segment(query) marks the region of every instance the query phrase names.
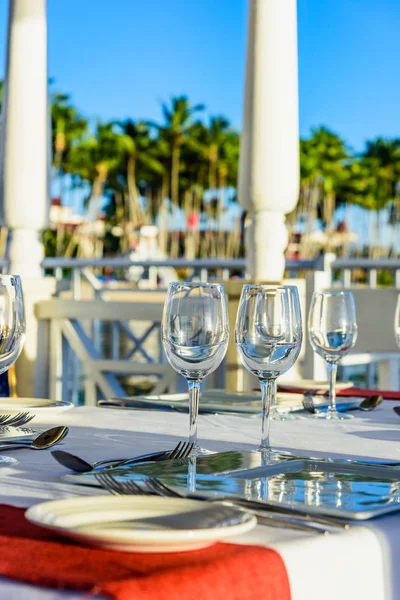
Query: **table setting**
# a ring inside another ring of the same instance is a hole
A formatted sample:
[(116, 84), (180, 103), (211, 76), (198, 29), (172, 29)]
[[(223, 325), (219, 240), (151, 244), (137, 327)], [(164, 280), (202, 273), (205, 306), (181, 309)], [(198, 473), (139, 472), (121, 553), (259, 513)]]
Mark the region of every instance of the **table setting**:
[[(58, 598), (91, 596), (122, 599), (147, 597), (172, 598), (191, 593), (207, 598), (216, 593), (233, 598), (251, 598), (262, 592), (266, 598), (308, 599), (327, 598), (396, 598), (400, 592), (400, 580), (394, 567), (400, 551), (400, 423), (395, 400), (400, 400), (399, 391), (361, 390), (349, 382), (336, 382), (337, 364), (354, 346), (357, 336), (356, 308), (351, 292), (316, 292), (308, 317), (308, 335), (313, 348), (327, 363), (328, 383), (303, 380), (279, 384), (279, 380), (297, 361), (303, 339), (300, 302), (296, 286), (243, 285), (234, 334), (240, 360), (246, 369), (260, 380), (260, 390), (238, 393), (202, 389), (202, 383), (224, 360), (229, 337), (226, 298), (222, 284), (181, 282), (170, 285), (162, 320), (162, 344), (171, 367), (188, 380), (188, 394), (101, 399), (96, 407), (74, 407), (72, 403), (30, 398), (1, 399), (0, 404), (0, 475), (2, 487), (0, 535), (4, 558), (0, 563), (0, 597)], [(15, 331), (6, 336), (13, 355), (6, 360), (0, 346), (0, 371), (13, 365), (23, 345), (24, 329), (23, 295), (18, 278), (12, 283), (0, 276), (0, 319), (1, 331)], [(394, 332), (398, 332), (400, 308), (396, 310)], [(373, 570), (364, 569), (367, 557), (375, 565)], [(189, 419), (189, 436), (184, 436)]]

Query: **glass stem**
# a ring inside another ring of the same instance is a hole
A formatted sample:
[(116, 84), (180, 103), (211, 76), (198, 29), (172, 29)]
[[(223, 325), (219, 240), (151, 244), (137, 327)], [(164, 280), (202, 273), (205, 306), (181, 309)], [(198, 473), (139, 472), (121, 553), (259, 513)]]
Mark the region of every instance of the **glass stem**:
[(200, 387), (201, 380), (188, 380), (189, 400), (189, 442), (194, 444), (194, 450), (199, 448), (197, 441), (197, 435), (198, 413), (199, 409)]
[(261, 443), (258, 449), (260, 451), (265, 450), (269, 452), (271, 450), (269, 438), (270, 428), (270, 413), (271, 405), (273, 405), (275, 400), (275, 392), (276, 388), (274, 379), (260, 381), (261, 386), (262, 404), (262, 424)]
[(189, 492), (195, 492), (196, 490), (196, 472), (197, 456), (192, 454), (189, 458), (188, 470), (188, 474), (187, 487)]
[(329, 399), (330, 403), (329, 410), (331, 412), (336, 412), (336, 387), (337, 367), (337, 363), (328, 362), (329, 389)]

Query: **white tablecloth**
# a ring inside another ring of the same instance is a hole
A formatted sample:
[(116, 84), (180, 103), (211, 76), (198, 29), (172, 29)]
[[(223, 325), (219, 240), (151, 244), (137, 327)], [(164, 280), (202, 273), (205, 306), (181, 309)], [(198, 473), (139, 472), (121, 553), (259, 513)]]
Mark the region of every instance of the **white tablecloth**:
[[(400, 513), (378, 519), (363, 526), (355, 526), (350, 531), (328, 536), (318, 536), (261, 526), (234, 541), (241, 543), (251, 543), (269, 546), (277, 550), (285, 561), (291, 585), (292, 600), (359, 600), (399, 600), (400, 594)], [(188, 417), (183, 414), (143, 411), (128, 411), (82, 407), (62, 414), (55, 420), (32, 421), (32, 427), (44, 427), (54, 424), (65, 424), (71, 427), (63, 448), (92, 461), (104, 458), (119, 458), (170, 447), (187, 435)], [(330, 422), (301, 418), (295, 421), (273, 422), (271, 434), (273, 446), (294, 450), (312, 451), (312, 455), (370, 457), (400, 460), (400, 418), (391, 410), (396, 403), (386, 402), (372, 413), (358, 413), (352, 421)], [(95, 489), (63, 483), (60, 478), (68, 471), (55, 462), (49, 451), (18, 450), (11, 454), (21, 462), (14, 468), (0, 468), (0, 502), (25, 507), (46, 500), (99, 493)], [(221, 451), (229, 449), (253, 449), (260, 438), (260, 419), (231, 416), (200, 416), (199, 437), (206, 447)], [(84, 595), (42, 589), (0, 579), (0, 598), (10, 600), (23, 598), (46, 600), (66, 597), (77, 598)]]

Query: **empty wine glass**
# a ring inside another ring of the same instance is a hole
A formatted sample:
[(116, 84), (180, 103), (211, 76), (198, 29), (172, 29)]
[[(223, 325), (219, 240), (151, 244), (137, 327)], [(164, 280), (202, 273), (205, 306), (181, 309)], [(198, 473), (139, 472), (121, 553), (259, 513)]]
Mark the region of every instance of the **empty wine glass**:
[[(23, 296), (21, 282), (19, 276), (7, 275), (0, 275), (0, 375), (8, 370), (16, 361), (22, 350), (25, 339), (25, 320)], [(0, 466), (9, 466), (18, 463), (15, 459), (10, 457), (0, 456)]]
[(350, 414), (336, 411), (336, 393), (335, 389), (338, 361), (352, 349), (356, 341), (358, 330), (356, 320), (356, 312), (353, 293), (341, 291), (339, 292), (328, 292), (314, 293), (310, 309), (308, 326), (310, 343), (315, 351), (327, 361), (329, 380), (329, 408), (327, 412), (315, 413), (317, 417), (330, 420), (353, 418)]
[(397, 346), (400, 348), (400, 293), (398, 296), (395, 312), (394, 327), (395, 338)]
[(21, 282), (19, 276), (5, 275), (0, 275), (0, 375), (8, 370), (16, 361), (22, 350), (25, 339), (25, 320), (23, 296)]
[(218, 284), (194, 283), (170, 283), (164, 307), (162, 322), (162, 340), (167, 358), (173, 369), (185, 377), (188, 383), (189, 395), (189, 441), (194, 443), (194, 453), (199, 453), (200, 449), (197, 442), (197, 423), (201, 381), (218, 367), (225, 356), (228, 344), (229, 332), (226, 298), (223, 286)]
[(241, 295), (236, 322), (235, 339), (240, 359), (245, 368), (259, 378), (261, 386), (262, 400), (262, 429), (261, 442), (258, 450), (269, 456), (272, 455), (269, 439), (270, 408), (275, 402), (277, 377), (290, 369), (296, 361), (300, 351), (302, 339), (302, 332), (301, 313), (298, 292), (296, 286), (284, 286), (274, 287), (262, 285), (244, 285)]

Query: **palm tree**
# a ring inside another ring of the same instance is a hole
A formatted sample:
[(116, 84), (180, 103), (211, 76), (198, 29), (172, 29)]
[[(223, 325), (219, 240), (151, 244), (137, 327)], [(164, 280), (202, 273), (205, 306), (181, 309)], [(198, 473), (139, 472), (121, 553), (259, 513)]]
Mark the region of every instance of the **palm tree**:
[(118, 124), (122, 133), (119, 137), (120, 152), (122, 156), (122, 168), (125, 173), (130, 209), (130, 220), (136, 225), (140, 223), (142, 219), (140, 215), (139, 202), (139, 196), (137, 184), (137, 172), (138, 168), (143, 168), (149, 171), (162, 175), (165, 169), (157, 157), (155, 143), (151, 138), (149, 134), (149, 128), (147, 124), (141, 121), (135, 122), (129, 119)]
[(114, 130), (114, 123), (102, 123), (98, 122), (94, 135), (88, 135), (77, 144), (72, 147), (69, 154), (68, 171), (79, 177), (81, 181), (89, 182), (91, 190), (89, 200), (89, 205), (103, 195), (106, 183), (112, 174), (116, 172), (121, 161), (121, 143), (118, 135)]
[[(220, 149), (217, 165), (218, 185), (220, 192), (220, 197), (219, 201), (221, 210), (225, 203), (225, 191), (228, 186), (235, 188), (237, 183), (240, 145), (240, 138), (237, 132), (231, 130), (226, 132), (224, 141)], [(234, 231), (229, 232), (228, 237), (224, 251), (224, 256), (231, 258), (238, 255), (240, 244), (241, 229), (240, 224), (240, 215), (236, 220)], [(235, 195), (234, 201), (237, 205), (237, 199)]]
[(372, 208), (379, 211), (395, 198), (396, 192), (396, 187), (400, 179), (400, 139), (386, 140), (378, 138), (375, 140), (367, 142), (366, 148), (361, 157), (362, 162), (369, 168), (371, 180), (368, 203)]
[(300, 141), (300, 166), (302, 186), (302, 200), (308, 204), (306, 211), (314, 216), (318, 206), (321, 210), (322, 220), (330, 228), (334, 212), (336, 195), (341, 183), (346, 178), (345, 166), (348, 155), (344, 142), (341, 138), (324, 127), (312, 130), (312, 135), (309, 139)]
[(395, 206), (398, 201), (398, 183), (400, 180), (400, 140), (386, 140), (378, 138), (367, 142), (365, 151), (361, 155), (358, 160), (358, 180), (362, 180), (362, 193), (355, 196), (353, 201), (375, 213), (375, 231), (376, 241), (379, 246), (381, 236), (380, 233), (380, 212), (392, 202)]
[(180, 96), (171, 98), (171, 107), (164, 103), (162, 105), (162, 110), (165, 123), (161, 126), (152, 122), (151, 125), (157, 129), (161, 138), (169, 144), (170, 152), (170, 192), (172, 204), (177, 207), (179, 203), (179, 183), (180, 161), (182, 146), (186, 145), (190, 147), (194, 142), (191, 138), (191, 130), (193, 126), (192, 119), (193, 115), (198, 112), (203, 110), (204, 106), (200, 104), (191, 106), (186, 96)]
[(72, 147), (84, 134), (87, 130), (87, 121), (82, 117), (74, 106), (70, 104), (70, 99), (68, 95), (57, 93), (51, 97), (52, 144), (53, 152), (53, 163), (57, 177), (65, 172), (65, 164), (68, 159), (68, 154)]

